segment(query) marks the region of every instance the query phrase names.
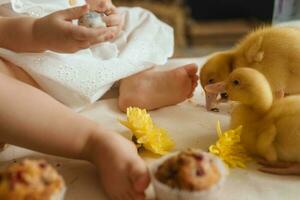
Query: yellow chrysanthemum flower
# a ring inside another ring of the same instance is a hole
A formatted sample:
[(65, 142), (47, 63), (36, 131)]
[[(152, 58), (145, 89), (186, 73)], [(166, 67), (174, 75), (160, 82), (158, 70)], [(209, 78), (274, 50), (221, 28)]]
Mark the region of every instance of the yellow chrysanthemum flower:
[(242, 125), (237, 128), (233, 130), (229, 130), (223, 133), (221, 129), (220, 123), (218, 120), (217, 127), (217, 131), (219, 139), (216, 143), (217, 144), (212, 145), (209, 147), (209, 151), (214, 154), (221, 158), (230, 168), (245, 168), (247, 163), (252, 160), (251, 158), (242, 144), (240, 140), (242, 128)]
[(125, 121), (120, 120), (120, 123), (130, 129), (137, 141), (135, 141), (138, 145), (138, 147), (142, 146), (146, 149), (154, 153), (158, 154), (163, 155), (169, 152), (175, 145), (174, 141), (170, 138), (168, 132), (164, 129), (158, 128), (153, 122), (150, 116), (145, 109), (142, 109), (130, 107), (127, 110), (127, 120)]

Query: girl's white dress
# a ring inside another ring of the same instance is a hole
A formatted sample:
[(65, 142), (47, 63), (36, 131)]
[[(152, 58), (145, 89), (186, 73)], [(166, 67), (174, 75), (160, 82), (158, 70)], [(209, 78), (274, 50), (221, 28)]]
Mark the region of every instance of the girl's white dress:
[[(55, 98), (75, 110), (79, 110), (88, 104), (92, 103), (99, 99), (115, 82), (123, 78), (156, 65), (164, 64), (173, 53), (173, 29), (159, 20), (150, 12), (140, 8), (117, 8), (122, 12), (124, 12), (126, 17), (124, 30), (114, 41), (98, 44), (88, 49), (82, 50), (73, 54), (63, 54), (50, 51), (43, 53), (16, 53), (9, 50), (0, 48), (0, 56), (9, 61), (19, 66), (24, 70), (40, 85), (42, 89)], [(68, 0), (0, 0), (0, 4), (11, 3), (12, 8), (15, 12), (36, 17), (42, 17), (52, 12), (70, 7)], [(84, 0), (77, 0), (77, 6), (85, 3)]]

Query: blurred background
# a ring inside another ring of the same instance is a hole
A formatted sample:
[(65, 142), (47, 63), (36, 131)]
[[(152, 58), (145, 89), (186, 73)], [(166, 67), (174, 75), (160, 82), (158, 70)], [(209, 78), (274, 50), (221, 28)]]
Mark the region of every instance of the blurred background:
[(300, 0), (213, 0), (113, 0), (117, 6), (138, 6), (143, 7), (151, 11), (162, 20), (171, 25), (175, 31), (175, 43), (176, 45), (174, 57), (199, 57), (217, 51), (225, 50), (233, 46), (237, 41), (251, 30), (257, 27), (267, 24), (275, 24), (286, 21), (299, 19), (300, 11)]

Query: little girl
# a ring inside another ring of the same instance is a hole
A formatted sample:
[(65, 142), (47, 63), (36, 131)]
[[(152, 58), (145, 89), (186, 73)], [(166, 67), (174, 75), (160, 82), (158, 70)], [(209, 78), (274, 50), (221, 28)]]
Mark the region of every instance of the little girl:
[[(119, 108), (124, 112), (128, 106), (138, 106), (150, 110), (178, 103), (191, 96), (196, 85), (197, 79), (195, 65), (188, 65), (169, 71), (155, 71), (152, 66), (165, 63), (167, 59), (172, 53), (172, 32), (170, 28), (158, 20), (150, 13), (141, 9), (115, 8), (110, 0), (87, 0), (88, 6), (84, 5), (72, 8), (63, 0), (10, 0), (2, 0), (0, 3), (8, 3), (1, 7), (0, 28), (0, 100), (0, 133), (2, 142), (8, 143), (51, 154), (90, 161), (96, 166), (99, 172), (102, 185), (110, 199), (144, 199), (144, 191), (150, 181), (145, 164), (138, 155), (132, 143), (101, 125), (78, 114), (66, 106), (78, 110), (100, 98), (111, 86), (115, 82), (120, 80)], [(91, 29), (76, 25), (71, 22), (78, 19), (90, 9), (106, 13), (105, 21), (109, 27)], [(86, 3), (78, 1), (79, 5)], [(17, 52), (32, 52), (30, 53), (15, 53)]]

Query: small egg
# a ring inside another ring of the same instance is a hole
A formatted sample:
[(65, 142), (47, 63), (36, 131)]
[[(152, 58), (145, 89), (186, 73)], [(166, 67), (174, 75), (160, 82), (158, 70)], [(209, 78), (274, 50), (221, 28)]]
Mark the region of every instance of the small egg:
[(80, 18), (78, 22), (79, 25), (84, 26), (90, 28), (94, 28), (107, 27), (105, 22), (104, 21), (102, 17), (106, 15), (105, 14), (96, 12), (94, 11), (89, 11), (91, 12), (87, 13)]

